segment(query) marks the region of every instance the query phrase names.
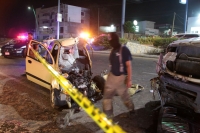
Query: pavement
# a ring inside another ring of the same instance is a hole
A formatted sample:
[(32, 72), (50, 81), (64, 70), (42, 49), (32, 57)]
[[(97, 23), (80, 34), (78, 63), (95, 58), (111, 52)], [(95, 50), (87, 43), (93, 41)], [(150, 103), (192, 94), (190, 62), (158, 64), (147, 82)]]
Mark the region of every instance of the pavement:
[[(158, 59), (159, 57), (159, 55), (155, 55), (151, 54), (152, 55), (148, 54), (132, 54), (133, 57), (139, 57), (152, 58)], [(93, 52), (97, 53), (110, 54), (111, 50), (111, 49), (107, 50), (95, 51)], [(92, 53), (90, 50), (89, 53)]]

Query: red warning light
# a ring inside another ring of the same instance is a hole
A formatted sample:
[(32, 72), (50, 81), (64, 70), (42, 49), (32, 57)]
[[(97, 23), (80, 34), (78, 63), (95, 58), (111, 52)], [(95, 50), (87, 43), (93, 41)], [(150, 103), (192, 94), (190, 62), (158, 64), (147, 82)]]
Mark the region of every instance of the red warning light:
[(28, 37), (24, 35), (21, 35), (17, 36), (17, 39), (22, 40), (26, 40), (27, 38)]

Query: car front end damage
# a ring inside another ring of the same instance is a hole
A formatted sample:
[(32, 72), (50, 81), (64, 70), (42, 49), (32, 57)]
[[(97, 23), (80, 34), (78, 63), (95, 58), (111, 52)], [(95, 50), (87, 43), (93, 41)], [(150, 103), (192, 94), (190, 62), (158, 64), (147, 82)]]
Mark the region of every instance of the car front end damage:
[(178, 41), (174, 42), (168, 46), (166, 54), (161, 53), (157, 64), (156, 69), (159, 76), (151, 79), (151, 85), (154, 91), (154, 92), (158, 92), (161, 104), (161, 107), (158, 119), (157, 132), (160, 133), (166, 132), (169, 133), (178, 133), (176, 132), (185, 133), (200, 133), (200, 80), (199, 76), (200, 74), (196, 68), (199, 68), (200, 61), (200, 57), (198, 57), (200, 53), (200, 42), (198, 39), (194, 40), (188, 39), (184, 41)]
[[(55, 66), (57, 66), (57, 71), (63, 76), (80, 92), (92, 102), (95, 102), (101, 99), (102, 99), (104, 85), (105, 81), (102, 75), (94, 75), (96, 76), (92, 77), (92, 70), (91, 72), (92, 62), (89, 53), (85, 47), (86, 43), (83, 39), (71, 39), (72, 41), (75, 40), (76, 42), (75, 44), (71, 43), (69, 43), (70, 39), (66, 39), (61, 42), (59, 48), (56, 41), (52, 46), (51, 52), (53, 56), (57, 55), (57, 61)], [(67, 105), (68, 108), (79, 108), (79, 107), (74, 100), (67, 95), (62, 93), (63, 88), (59, 86), (59, 83), (56, 83), (56, 85), (52, 85), (57, 81), (53, 82), (52, 81), (51, 98), (51, 103), (53, 108), (61, 108), (66, 105)]]

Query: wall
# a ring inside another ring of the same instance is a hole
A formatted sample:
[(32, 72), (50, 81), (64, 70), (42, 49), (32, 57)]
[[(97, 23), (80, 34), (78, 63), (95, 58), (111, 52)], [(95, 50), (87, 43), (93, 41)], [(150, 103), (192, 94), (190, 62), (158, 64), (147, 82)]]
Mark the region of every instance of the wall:
[(154, 23), (156, 22), (148, 21), (141, 21), (139, 22), (138, 23), (139, 29), (139, 33), (144, 35), (146, 30), (146, 28), (154, 29)]
[(188, 33), (199, 33), (200, 35), (200, 17), (189, 17), (188, 19), (187, 32)]
[(153, 47), (153, 46), (144, 45), (136, 43), (130, 42), (129, 41), (126, 45), (129, 49), (132, 55), (133, 54), (154, 54), (159, 53), (163, 51), (163, 49)]

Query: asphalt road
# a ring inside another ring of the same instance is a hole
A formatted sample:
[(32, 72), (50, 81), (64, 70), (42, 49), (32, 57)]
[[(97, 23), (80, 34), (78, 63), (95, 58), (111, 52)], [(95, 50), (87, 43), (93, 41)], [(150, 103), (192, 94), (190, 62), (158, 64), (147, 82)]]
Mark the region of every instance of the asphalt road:
[[(141, 85), (146, 89), (142, 92), (138, 93), (139, 95), (134, 96), (133, 99), (136, 105), (136, 109), (144, 106), (144, 104), (152, 99), (152, 96), (150, 92), (150, 79), (157, 76), (156, 75), (155, 68), (157, 59), (156, 58), (138, 57), (133, 57), (132, 66), (133, 75), (132, 79), (133, 81), (131, 82), (136, 83)], [(1, 73), (10, 77), (15, 78), (19, 80), (23, 81), (23, 83), (29, 85), (36, 86), (38, 86), (33, 83), (29, 82), (31, 81), (26, 80), (26, 78), (22, 76), (24, 74), (25, 68), (25, 62), (24, 58), (5, 58), (1, 56), (0, 57), (0, 73)], [(108, 54), (100, 53), (93, 53), (95, 54), (91, 55), (91, 58), (93, 62), (92, 68), (93, 76), (94, 76), (101, 73), (102, 70), (109, 70), (109, 67)], [(145, 95), (145, 97), (142, 96)]]
[[(150, 91), (150, 79), (157, 76), (156, 75), (155, 68), (157, 59), (156, 58), (134, 57), (133, 56), (132, 67), (133, 75), (132, 80), (133, 78), (133, 83), (136, 83), (141, 85), (145, 88), (142, 92), (137, 93), (131, 97), (135, 105), (135, 110), (140, 110), (141, 108), (145, 108), (146, 104), (150, 102), (150, 101), (154, 101), (152, 97), (152, 93)], [(14, 79), (19, 82), (25, 85), (26, 86), (30, 86), (37, 93), (42, 93), (45, 95), (49, 95), (49, 91), (43, 88), (38, 85), (27, 80), (25, 76), (23, 76), (25, 69), (25, 62), (24, 58), (4, 58), (0, 55), (0, 75), (5, 75), (10, 78)], [(106, 69), (109, 70), (108, 54), (98, 53), (94, 53), (91, 57), (93, 64), (92, 68), (93, 76), (100, 74), (101, 71)], [(114, 100), (114, 115), (116, 116), (125, 112), (127, 112), (127, 110), (123, 104), (122, 103), (119, 97), (115, 97)], [(93, 122), (84, 112), (80, 112), (75, 116), (76, 122), (85, 123), (89, 123)], [(102, 109), (102, 105), (100, 100), (94, 105)], [(101, 132), (96, 126), (90, 127), (93, 131)], [(149, 128), (147, 127), (142, 127), (145, 128)]]

